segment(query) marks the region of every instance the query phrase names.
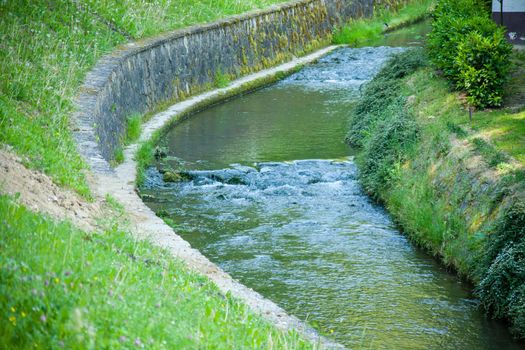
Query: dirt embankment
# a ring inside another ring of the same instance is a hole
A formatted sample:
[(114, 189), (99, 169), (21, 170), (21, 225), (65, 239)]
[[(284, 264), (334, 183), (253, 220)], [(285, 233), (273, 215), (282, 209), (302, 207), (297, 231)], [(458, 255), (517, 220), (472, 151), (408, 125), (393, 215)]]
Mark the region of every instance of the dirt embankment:
[(99, 199), (89, 202), (84, 199), (75, 193), (71, 191), (63, 189), (54, 184), (50, 178), (40, 172), (26, 168), (23, 164), (23, 160), (12, 152), (5, 149), (0, 149), (0, 192), (17, 197), (19, 202), (34, 211), (47, 214), (58, 220), (70, 220), (73, 224), (81, 229), (88, 231), (96, 230), (99, 226), (98, 222), (102, 216), (103, 200)]

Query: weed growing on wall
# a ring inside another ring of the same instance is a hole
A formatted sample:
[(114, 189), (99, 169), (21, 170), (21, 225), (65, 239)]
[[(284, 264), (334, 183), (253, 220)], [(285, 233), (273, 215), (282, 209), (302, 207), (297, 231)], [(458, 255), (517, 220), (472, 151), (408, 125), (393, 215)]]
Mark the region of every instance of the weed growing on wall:
[(218, 69), (215, 74), (214, 79), (214, 83), (215, 87), (219, 88), (223, 88), (227, 87), (230, 83), (230, 80), (228, 76), (224, 73), (223, 73), (221, 69)]
[(137, 113), (133, 113), (126, 119), (126, 123), (125, 125), (126, 131), (119, 141), (119, 145), (115, 148), (112, 159), (109, 163), (113, 166), (123, 163), (125, 159), (124, 148), (129, 145), (138, 140), (141, 134), (142, 119), (141, 115)]
[(142, 120), (141, 115), (137, 113), (135, 113), (128, 117), (127, 120), (126, 137), (125, 144), (130, 144), (138, 140), (140, 136), (141, 132), (141, 128)]

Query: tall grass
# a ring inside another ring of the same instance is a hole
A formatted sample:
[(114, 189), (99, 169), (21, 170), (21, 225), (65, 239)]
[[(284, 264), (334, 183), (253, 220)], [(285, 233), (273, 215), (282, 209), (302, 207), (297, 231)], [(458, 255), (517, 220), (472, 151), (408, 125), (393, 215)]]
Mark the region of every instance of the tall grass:
[(273, 4), (286, 1), (280, 0), (245, 0), (241, 1), (229, 0), (162, 0), (153, 2), (144, 0), (101, 1), (95, 0), (86, 0), (85, 4), (87, 9), (98, 14), (135, 38), (140, 38), (153, 35), (157, 33), (184, 27), (199, 23), (209, 22), (230, 15), (237, 14), (259, 8), (263, 8)]
[(313, 349), (312, 345), (300, 339), (297, 334), (279, 331), (251, 311), (243, 304), (229, 296), (224, 296), (208, 279), (187, 270), (182, 263), (171, 258), (168, 253), (143, 242), (137, 242), (119, 229), (117, 223), (109, 223), (107, 230), (101, 233), (89, 233), (80, 231), (66, 222), (58, 223), (29, 211), (6, 196), (0, 196), (0, 214), (3, 219), (0, 223), (0, 317), (0, 348), (9, 349), (43, 348), (48, 349), (127, 349), (131, 348), (170, 349)]
[(13, 146), (18, 153), (28, 157), (28, 165), (38, 168), (51, 175), (58, 184), (74, 188), (83, 195), (87, 195), (89, 191), (84, 178), (83, 171), (85, 165), (78, 154), (71, 135), (71, 127), (69, 117), (73, 110), (72, 101), (86, 71), (102, 53), (106, 52), (123, 40), (88, 15), (77, 11), (74, 5), (67, 1), (59, 0), (51, 4), (43, 1), (31, 1), (21, 0), (0, 3), (0, 62), (0, 141)]

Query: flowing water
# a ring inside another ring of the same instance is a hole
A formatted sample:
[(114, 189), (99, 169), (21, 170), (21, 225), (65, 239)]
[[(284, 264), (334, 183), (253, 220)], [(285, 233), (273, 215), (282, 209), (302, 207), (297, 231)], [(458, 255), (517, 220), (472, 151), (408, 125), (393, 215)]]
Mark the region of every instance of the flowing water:
[(170, 147), (167, 163), (177, 166), (182, 162), (189, 171), (189, 181), (166, 184), (156, 168), (150, 168), (142, 191), (149, 206), (171, 220), (179, 234), (234, 277), (280, 305), (290, 313), (306, 320), (322, 332), (351, 348), (380, 349), (515, 349), (523, 347), (513, 342), (504, 326), (484, 319), (469, 289), (427, 255), (414, 248), (398, 230), (385, 210), (372, 202), (362, 191), (356, 179), (357, 170), (352, 160), (353, 151), (343, 143), (349, 113), (363, 83), (372, 78), (389, 56), (403, 49), (398, 48), (377, 47), (356, 49), (340, 49), (277, 84), (205, 110), (170, 130), (162, 142)]

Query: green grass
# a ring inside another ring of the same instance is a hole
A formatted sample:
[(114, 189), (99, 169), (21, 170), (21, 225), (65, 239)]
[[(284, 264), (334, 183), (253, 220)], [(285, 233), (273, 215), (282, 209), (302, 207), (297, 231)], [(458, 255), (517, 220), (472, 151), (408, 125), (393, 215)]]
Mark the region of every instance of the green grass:
[(119, 229), (115, 222), (103, 233), (87, 233), (78, 230), (66, 222), (58, 223), (28, 210), (7, 196), (0, 196), (0, 248), (2, 252), (0, 259), (0, 347), (5, 349), (54, 348), (78, 349), (99, 348), (198, 349), (308, 349), (313, 347), (298, 338), (298, 334), (281, 332), (251, 312), (246, 306), (229, 296), (223, 296), (208, 279), (189, 271), (179, 262), (171, 258), (168, 253), (143, 242), (137, 242)]
[[(417, 109), (422, 120), (426, 116), (433, 116), (442, 121), (459, 127), (463, 130), (469, 130), (469, 140), (481, 139), (489, 141), (490, 145), (477, 147), (483, 152), (492, 147), (492, 156), (485, 152), (489, 163), (495, 163), (490, 158), (494, 156), (503, 160), (509, 156), (520, 162), (521, 166), (525, 166), (525, 111), (513, 108), (525, 103), (523, 96), (525, 96), (525, 84), (522, 84), (525, 74), (525, 53), (514, 52), (514, 59), (516, 63), (509, 82), (506, 87), (506, 93), (504, 104), (507, 108), (475, 111), (471, 123), (467, 110), (463, 105), (459, 93), (451, 92), (449, 86), (442, 78), (435, 76), (431, 69), (418, 73), (410, 82), (415, 85), (407, 94), (413, 94), (417, 99)], [(475, 141), (480, 145), (480, 141)]]
[(114, 24), (120, 29), (136, 39), (175, 29), (189, 26), (198, 23), (208, 22), (228, 16), (241, 13), (259, 8), (264, 8), (273, 4), (286, 2), (282, 0), (245, 0), (241, 1), (229, 0), (179, 0), (175, 1), (165, 0), (155, 1), (135, 0), (109, 1), (87, 0), (85, 5), (91, 12), (95, 12)]
[(197, 23), (208, 22), (225, 16), (244, 12), (252, 9), (264, 7), (283, 0), (219, 0), (145, 1), (137, 0), (79, 1), (80, 7), (73, 0), (20, 0), (0, 2), (0, 92), (0, 142), (12, 145), (17, 153), (26, 157), (26, 165), (44, 171), (59, 185), (71, 188), (88, 198), (89, 192), (84, 173), (86, 165), (78, 154), (71, 132), (72, 124), (70, 117), (73, 111), (73, 101), (86, 73), (104, 53), (108, 53), (118, 45), (132, 38), (137, 39)]
[(390, 10), (390, 11), (383, 10), (378, 12), (372, 19), (359, 19), (351, 21), (342, 27), (334, 30), (333, 41), (336, 44), (347, 44), (356, 47), (365, 46), (380, 39), (385, 30), (385, 23), (388, 23), (388, 30), (394, 30), (401, 27), (415, 22), (428, 16), (433, 6), (434, 0), (414, 0), (397, 11)]
[(127, 120), (126, 141), (125, 139), (124, 144), (128, 145), (138, 140), (140, 136), (141, 132), (141, 128), (142, 118), (140, 114), (132, 114)]
[(150, 140), (143, 142), (139, 147), (135, 155), (135, 159), (137, 163), (137, 170), (136, 187), (139, 188), (142, 186), (145, 180), (145, 170), (147, 166), (151, 165), (154, 159), (155, 144), (157, 143), (160, 137), (161, 131), (157, 131)]
[(143, 118), (140, 114), (134, 113), (127, 118), (126, 123), (126, 132), (124, 136), (120, 141), (120, 146), (116, 148), (113, 156), (113, 160), (109, 161), (111, 165), (114, 166), (118, 165), (124, 162), (125, 158), (124, 151), (124, 147), (131, 144), (139, 139), (142, 131), (141, 127)]
[(111, 166), (115, 167), (116, 166), (123, 163), (125, 159), (124, 151), (122, 146), (115, 148), (114, 156), (112, 161), (110, 161)]
[(497, 150), (494, 146), (483, 139), (478, 137), (476, 137), (471, 140), (477, 151), (481, 154), (488, 164), (492, 167), (496, 167), (500, 164), (509, 162), (509, 157), (504, 153)]
[(471, 129), (481, 136), (489, 138), (495, 147), (499, 150), (513, 157), (520, 162), (522, 166), (525, 166), (525, 111), (515, 113), (503, 110), (487, 111), (474, 114), (474, 121)]
[(229, 78), (226, 74), (223, 73), (221, 69), (218, 69), (215, 74), (214, 81), (215, 87), (219, 88), (223, 88), (227, 87), (230, 83), (230, 79)]

